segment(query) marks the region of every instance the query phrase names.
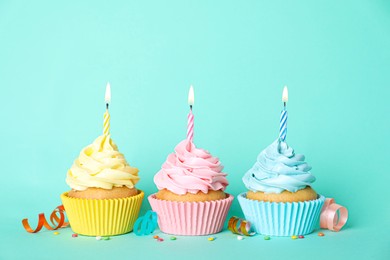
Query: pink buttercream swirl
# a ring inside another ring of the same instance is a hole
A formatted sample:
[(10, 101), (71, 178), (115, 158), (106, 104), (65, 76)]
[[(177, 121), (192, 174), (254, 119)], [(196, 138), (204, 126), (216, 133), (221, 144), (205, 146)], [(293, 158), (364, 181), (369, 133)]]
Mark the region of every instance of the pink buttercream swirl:
[(166, 162), (162, 165), (162, 169), (154, 176), (154, 181), (158, 188), (159, 189), (167, 189), (176, 194), (182, 195), (188, 193), (196, 194), (200, 191), (207, 194), (209, 190), (225, 190), (226, 186), (229, 184), (226, 178), (226, 174), (222, 172), (223, 168), (218, 158), (214, 157), (207, 151), (202, 149), (196, 148), (192, 142), (188, 140), (184, 140), (175, 147), (175, 152), (168, 156)]

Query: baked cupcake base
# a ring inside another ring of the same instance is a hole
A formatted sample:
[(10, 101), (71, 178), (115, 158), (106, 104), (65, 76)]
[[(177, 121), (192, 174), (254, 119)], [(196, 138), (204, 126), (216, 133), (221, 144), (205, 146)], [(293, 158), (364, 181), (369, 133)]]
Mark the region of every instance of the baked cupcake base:
[(108, 189), (96, 188), (92, 187), (82, 191), (72, 190), (68, 192), (68, 197), (87, 199), (110, 199), (123, 198), (133, 196), (138, 194), (138, 192), (136, 188), (129, 188), (125, 186), (123, 187), (113, 187), (112, 189)]
[(139, 190), (137, 195), (124, 198), (110, 199), (89, 199), (73, 198), (68, 196), (68, 192), (61, 194), (61, 199), (65, 208), (70, 225), (73, 231), (78, 234), (89, 236), (110, 236), (123, 234), (132, 231), (134, 223), (138, 217), (144, 195), (143, 191)]
[(194, 202), (182, 202), (156, 199), (156, 194), (153, 194), (148, 197), (152, 210), (156, 212), (158, 216), (158, 223), (161, 231), (168, 234), (177, 235), (206, 235), (218, 233), (223, 229), (224, 223), (229, 209), (234, 198), (231, 194), (226, 194), (226, 198), (214, 201)]
[(249, 199), (267, 202), (291, 202), (308, 201), (317, 199), (317, 193), (309, 186), (306, 187), (306, 188), (299, 190), (296, 192), (290, 192), (286, 190), (280, 193), (267, 193), (259, 191), (256, 192), (250, 191), (247, 192), (247, 198)]
[(320, 212), (325, 200), (325, 196), (319, 195), (315, 200), (299, 202), (267, 202), (248, 199), (246, 191), (238, 196), (238, 200), (245, 216), (246, 220), (250, 221), (256, 232), (263, 235), (280, 236), (305, 235), (311, 233), (317, 225), (318, 227)]
[(209, 201), (224, 199), (226, 198), (226, 194), (225, 192), (221, 190), (215, 191), (211, 190), (206, 194), (200, 191), (196, 194), (188, 193), (181, 195), (176, 194), (166, 189), (161, 189), (163, 190), (160, 190), (155, 194), (157, 199), (172, 201), (192, 202)]

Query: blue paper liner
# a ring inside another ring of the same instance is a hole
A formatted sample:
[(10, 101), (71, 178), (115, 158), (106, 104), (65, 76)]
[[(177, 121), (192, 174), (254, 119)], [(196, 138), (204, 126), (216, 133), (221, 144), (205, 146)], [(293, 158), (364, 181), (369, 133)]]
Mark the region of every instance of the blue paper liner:
[(267, 202), (252, 200), (246, 198), (246, 192), (239, 194), (238, 199), (243, 212), (247, 221), (250, 221), (255, 231), (260, 234), (274, 236), (282, 236), (305, 235), (311, 233), (318, 224), (321, 210), (325, 200), (325, 196), (319, 195), (318, 199), (310, 201), (286, 203)]

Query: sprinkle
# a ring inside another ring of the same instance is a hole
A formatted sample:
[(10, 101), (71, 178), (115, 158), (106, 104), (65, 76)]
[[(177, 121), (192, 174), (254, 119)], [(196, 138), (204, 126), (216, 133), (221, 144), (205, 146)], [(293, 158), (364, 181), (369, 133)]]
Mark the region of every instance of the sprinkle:
[(319, 231), (318, 236), (322, 236), (320, 237), (325, 236), (325, 234), (321, 232), (320, 233)]
[(157, 241), (159, 242), (163, 242), (165, 240), (162, 238), (158, 238)]
[(208, 241), (214, 241), (215, 239), (215, 237), (210, 237), (209, 236)]
[(264, 236), (264, 240), (270, 240), (270, 236)]
[(110, 237), (106, 236), (108, 237), (102, 237), (103, 240), (110, 240)]
[(294, 235), (290, 237), (294, 240), (298, 238), (296, 235)]
[(299, 235), (298, 238), (303, 239), (305, 237), (303, 235)]
[(55, 232), (52, 234), (57, 235), (59, 234), (59, 232)]
[(171, 240), (175, 240), (178, 239), (174, 236), (171, 236), (170, 239)]
[(78, 235), (79, 234), (75, 233), (73, 234), (72, 235), (73, 239), (74, 238), (78, 237)]
[(243, 240), (245, 238), (242, 236), (237, 236), (237, 240)]
[(100, 236), (96, 236), (96, 240), (101, 240), (103, 238)]
[(155, 239), (158, 239), (159, 237), (160, 236), (156, 235), (152, 237)]

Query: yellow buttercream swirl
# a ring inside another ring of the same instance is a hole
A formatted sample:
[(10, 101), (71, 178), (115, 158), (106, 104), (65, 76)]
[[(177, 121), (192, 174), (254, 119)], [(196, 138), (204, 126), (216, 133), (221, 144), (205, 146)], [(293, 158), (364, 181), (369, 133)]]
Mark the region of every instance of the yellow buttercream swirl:
[(123, 154), (119, 152), (115, 143), (111, 140), (110, 135), (101, 135), (93, 143), (82, 150), (78, 158), (74, 162), (71, 168), (67, 173), (66, 183), (74, 190), (84, 190), (90, 187), (94, 187), (106, 189), (111, 189), (114, 187), (119, 187), (126, 186), (131, 189), (139, 180), (138, 173), (138, 169), (130, 166), (125, 159)]

